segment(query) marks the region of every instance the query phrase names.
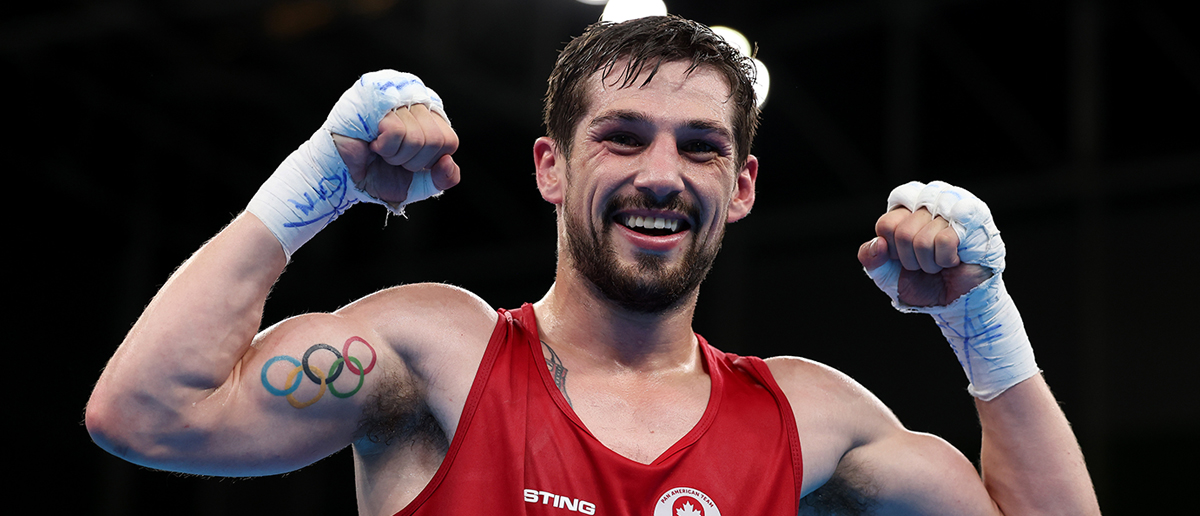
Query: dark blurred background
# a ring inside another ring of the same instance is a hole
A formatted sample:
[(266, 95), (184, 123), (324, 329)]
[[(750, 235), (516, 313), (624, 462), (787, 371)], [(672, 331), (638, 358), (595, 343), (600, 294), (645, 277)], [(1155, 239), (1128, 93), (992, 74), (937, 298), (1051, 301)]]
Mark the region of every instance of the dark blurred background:
[[(670, 11), (709, 24), (735, 27), (756, 43), (773, 79), (755, 152), (762, 162), (754, 215), (730, 228), (723, 253), (702, 291), (695, 327), (719, 348), (743, 354), (807, 356), (845, 371), (881, 397), (910, 428), (942, 435), (977, 462), (980, 431), (960, 367), (927, 317), (898, 315), (862, 272), (855, 258), (891, 188), (906, 181), (941, 179), (968, 188), (990, 203), (1010, 248), (1006, 281), (1024, 316), (1042, 367), (1078, 434), (1107, 514), (1180, 513), (1193, 506), (1200, 408), (1197, 402), (1196, 200), (1200, 190), (1200, 38), (1186, 2), (1111, 0), (669, 1)], [(356, 207), (299, 251), (268, 303), (265, 323), (308, 311), (328, 311), (384, 286), (422, 280), (458, 284), (505, 308), (540, 298), (554, 277), (554, 213), (533, 187), (530, 144), (542, 133), (539, 102), (557, 49), (598, 17), (602, 8), (569, 0), (101, 0), (6, 3), (0, 23), (0, 61), (11, 93), (3, 159), (9, 174), (14, 285), (4, 291), (18, 304), (9, 321), (31, 361), (10, 387), (10, 458), (20, 492), (49, 514), (345, 514), (355, 512), (352, 464), (346, 451), (288, 476), (256, 479), (202, 479), (147, 470), (116, 459), (91, 444), (81, 419), (91, 385), (131, 324), (172, 270), (238, 213), (275, 165), (317, 128), (340, 93), (363, 72), (390, 67), (418, 74), (442, 95), (461, 139), (462, 184), (440, 199), (410, 206), (409, 219), (387, 218), (379, 206)]]

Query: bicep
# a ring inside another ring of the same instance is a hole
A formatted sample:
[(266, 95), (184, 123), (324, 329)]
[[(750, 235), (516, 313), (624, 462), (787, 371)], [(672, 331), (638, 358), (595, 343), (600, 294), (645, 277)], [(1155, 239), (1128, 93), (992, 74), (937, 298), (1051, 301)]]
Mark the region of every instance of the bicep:
[(498, 315), (471, 293), (445, 285), (421, 284), (390, 289), (371, 295), (332, 314), (314, 314), (292, 318), (260, 333), (230, 380), (229, 393), (215, 393), (206, 402), (226, 413), (215, 427), (245, 439), (227, 446), (228, 462), (246, 464), (250, 455), (271, 465), (275, 472), (293, 470), (322, 458), (363, 437), (388, 442), (397, 431), (387, 423), (419, 416), (429, 433), (445, 432), (455, 427), (462, 404)]
[(386, 374), (405, 374), (404, 363), (373, 329), (355, 320), (332, 314), (309, 314), (288, 319), (260, 333), (224, 383), (204, 399), (185, 409), (176, 428), (162, 433), (164, 459), (172, 462), (166, 469), (217, 475), (261, 475), (292, 471), (320, 459), (348, 445), (356, 436), (365, 405), (378, 393)]
[[(849, 451), (841, 462), (854, 473), (855, 484), (868, 494), (870, 509), (864, 514), (979, 515), (996, 515), (1000, 513), (984, 487), (976, 470), (961, 452), (945, 441), (935, 436), (900, 429), (869, 443)], [(844, 470), (841, 463), (837, 471)]]

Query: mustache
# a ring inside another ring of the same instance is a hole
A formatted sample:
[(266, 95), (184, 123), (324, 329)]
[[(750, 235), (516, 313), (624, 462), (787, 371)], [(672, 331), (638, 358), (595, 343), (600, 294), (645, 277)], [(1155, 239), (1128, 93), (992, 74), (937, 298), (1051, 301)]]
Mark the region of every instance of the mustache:
[(677, 192), (661, 199), (647, 192), (639, 192), (635, 194), (630, 194), (614, 197), (609, 200), (605, 209), (605, 220), (611, 221), (617, 212), (630, 209), (644, 209), (679, 212), (687, 215), (693, 223), (700, 220), (700, 210), (698, 205), (681, 197)]

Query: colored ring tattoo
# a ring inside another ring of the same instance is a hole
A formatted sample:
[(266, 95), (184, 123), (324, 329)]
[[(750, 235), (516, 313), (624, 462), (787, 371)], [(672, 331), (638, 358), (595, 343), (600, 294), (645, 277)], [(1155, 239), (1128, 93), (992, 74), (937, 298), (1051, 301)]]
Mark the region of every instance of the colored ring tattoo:
[[(343, 393), (339, 392), (331, 382), (328, 385), (330, 393), (336, 397), (341, 398), (346, 398), (358, 392), (364, 384), (365, 372), (358, 374), (358, 383), (353, 390)], [(347, 364), (348, 368), (352, 364), (357, 366), (361, 370), (361, 363), (356, 357), (349, 357), (350, 364)], [(339, 368), (344, 360), (340, 358), (335, 363)], [(331, 370), (333, 369), (334, 365), (331, 365)]]
[(299, 379), (291, 375), (285, 383), (285, 389), (279, 389), (270, 384), (267, 377), (268, 369), (275, 363), (279, 361), (286, 361), (292, 364), (296, 367), (301, 367), (301, 362), (290, 356), (283, 355), (272, 358), (265, 363), (261, 372), (261, 380), (267, 391), (276, 396), (284, 396), (289, 395), (298, 389), (300, 385)]
[(328, 375), (324, 380), (328, 383), (335, 381), (342, 371), (341, 364), (345, 362), (342, 359), (343, 355), (330, 345), (322, 343), (318, 343), (310, 347), (305, 353), (302, 358), (303, 370), (306, 376), (315, 383), (321, 383), (316, 374), (309, 366), (309, 359), (314, 352), (322, 349), (330, 351), (336, 358), (335, 363), (339, 365), (336, 370), (331, 369)]
[[(377, 354), (373, 346), (359, 336), (353, 336), (346, 340), (341, 352), (328, 344), (320, 343), (310, 346), (305, 352), (300, 360), (288, 355), (280, 355), (271, 358), (264, 363), (260, 375), (263, 386), (272, 395), (286, 397), (289, 404), (296, 408), (305, 408), (315, 403), (322, 398), (327, 390), (337, 398), (346, 398), (359, 392), (364, 384), (366, 374), (372, 371), (377, 361)], [(269, 369), (281, 360), (294, 366), (287, 375), (282, 389), (270, 384), (268, 377)], [(319, 386), (318, 392), (310, 400), (302, 401), (295, 398), (294, 394), (299, 388), (302, 381), (300, 375), (301, 371), (311, 381)], [(312, 354), (320, 350), (327, 350), (336, 357), (329, 367), (327, 371), (310, 367), (309, 361)], [(343, 373), (343, 367), (358, 377), (357, 385), (351, 390), (344, 392), (337, 390), (333, 382)], [(362, 343), (372, 354), (368, 364), (365, 368), (359, 359), (350, 355), (350, 346), (356, 342)]]
[[(303, 402), (297, 400), (293, 394), (288, 394), (286, 398), (290, 405), (298, 409), (307, 407), (319, 400), (325, 393), (327, 385), (325, 381), (324, 375), (319, 369), (315, 372), (320, 378), (320, 390), (314, 397), (307, 401)], [(301, 365), (289, 372), (288, 379), (289, 383), (298, 376), (299, 372), (303, 369)]]
[[(350, 345), (354, 342), (360, 342), (368, 348), (371, 352), (371, 359), (367, 367), (360, 372), (355, 369), (361, 368), (361, 363), (356, 362), (346, 364), (351, 373), (364, 375), (370, 372), (373, 368), (376, 362), (377, 355), (373, 347), (363, 339), (357, 336), (354, 336), (346, 340), (342, 351), (343, 355), (349, 357), (350, 355), (349, 351)], [(359, 367), (355, 367), (355, 363), (359, 363)]]

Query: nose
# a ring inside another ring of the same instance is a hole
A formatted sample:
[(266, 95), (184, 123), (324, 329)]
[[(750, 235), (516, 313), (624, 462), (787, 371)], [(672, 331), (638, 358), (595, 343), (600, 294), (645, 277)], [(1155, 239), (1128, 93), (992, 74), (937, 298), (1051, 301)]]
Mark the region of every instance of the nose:
[(662, 201), (683, 191), (685, 187), (683, 179), (684, 165), (673, 138), (656, 138), (642, 154), (634, 184), (637, 189), (653, 196), (658, 200)]

